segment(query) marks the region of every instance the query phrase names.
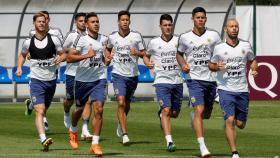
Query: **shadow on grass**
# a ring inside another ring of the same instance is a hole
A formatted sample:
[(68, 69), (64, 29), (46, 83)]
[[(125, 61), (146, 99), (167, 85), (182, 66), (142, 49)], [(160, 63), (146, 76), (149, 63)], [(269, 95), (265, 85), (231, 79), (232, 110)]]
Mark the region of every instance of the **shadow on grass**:
[[(108, 152), (104, 153), (103, 152), (103, 156), (112, 156), (123, 155), (124, 153)], [(94, 154), (86, 153), (88, 154), (83, 153), (85, 154), (82, 153), (78, 153), (80, 154), (71, 154), (74, 156), (94, 156)]]
[(231, 154), (218, 154), (212, 153), (211, 156), (214, 157), (231, 157)]
[[(80, 139), (77, 141), (82, 142), (84, 142), (88, 144), (91, 144), (92, 142), (92, 140), (84, 140)], [(105, 141), (112, 140), (110, 139), (102, 138), (98, 141), (100, 142), (104, 142)]]
[(46, 152), (42, 150), (44, 149), (32, 149), (30, 150), (36, 151), (40, 150), (41, 151), (44, 153), (46, 153), (56, 151), (72, 151), (72, 149), (68, 148), (54, 148), (50, 149)]
[[(231, 155), (227, 154), (217, 154), (213, 153), (215, 154), (211, 153), (210, 157), (214, 158), (217, 157), (231, 157)], [(194, 156), (201, 157), (201, 155), (199, 154), (194, 154), (196, 155), (192, 155)], [(199, 151), (197, 152), (199, 153)]]
[[(199, 150), (198, 149), (190, 148), (180, 148), (176, 147), (175, 153), (177, 151), (190, 151), (188, 152), (193, 151), (198, 151), (199, 153)], [(163, 151), (167, 151), (167, 149), (165, 148), (161, 148), (159, 149), (153, 149), (156, 150)]]
[[(132, 141), (127, 144), (122, 146), (128, 146), (140, 144), (150, 144), (159, 143), (159, 142), (145, 141)], [(122, 142), (119, 143), (122, 144)]]
[(46, 133), (48, 136), (57, 135), (68, 135), (68, 132), (46, 132)]

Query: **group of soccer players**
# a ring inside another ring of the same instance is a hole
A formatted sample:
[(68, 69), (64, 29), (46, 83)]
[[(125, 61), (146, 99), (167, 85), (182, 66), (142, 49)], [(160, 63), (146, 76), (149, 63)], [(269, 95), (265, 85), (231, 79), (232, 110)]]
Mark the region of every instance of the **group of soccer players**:
[[(175, 118), (179, 115), (183, 98), (183, 80), (181, 76), (182, 71), (189, 74), (186, 82), (189, 92), (189, 103), (193, 108), (191, 115), (191, 124), (196, 135), (202, 157), (209, 157), (211, 154), (205, 144), (204, 137), (203, 119), (209, 119), (213, 108), (213, 104), (217, 90), (220, 97), (220, 103), (224, 116), (226, 137), (232, 153), (232, 158), (239, 158), (236, 143), (235, 126), (241, 129), (245, 127), (248, 111), (249, 97), (246, 76), (246, 65), (249, 64), (252, 71), (250, 75), (257, 76), (257, 63), (249, 43), (238, 38), (239, 25), (235, 19), (228, 19), (223, 30), (227, 33), (226, 41), (221, 42), (221, 37), (217, 31), (205, 27), (207, 19), (205, 9), (201, 7), (195, 7), (192, 12), (193, 28), (179, 36), (173, 35), (173, 18), (168, 14), (161, 14), (160, 22), (161, 35), (152, 39), (146, 48), (140, 32), (130, 30), (130, 12), (121, 10), (118, 14), (118, 31), (112, 32), (108, 37), (99, 33), (100, 25), (98, 15), (92, 12), (87, 14), (78, 12), (75, 16), (76, 30), (69, 32), (63, 40), (61, 31), (48, 26), (49, 18), (48, 12), (44, 11), (34, 14), (33, 19), (35, 30), (30, 32), (30, 37), (23, 42), (23, 47), (19, 57), (16, 75), (21, 76), (22, 72), (21, 68), (25, 61), (26, 57), (30, 59), (30, 98), (27, 102), (28, 107), (27, 114), (31, 114), (33, 108), (36, 114), (35, 123), (44, 151), (48, 151), (49, 147), (53, 142), (52, 138), (46, 137), (45, 130), (49, 130), (46, 116), (46, 112), (50, 105), (56, 88), (57, 72), (60, 62), (67, 61), (66, 76), (66, 98), (64, 102), (64, 126), (69, 129), (70, 145), (72, 149), (78, 149), (78, 133), (77, 124), (81, 116), (83, 121), (81, 138), (92, 140), (90, 152), (98, 156), (104, 155), (98, 142), (102, 126), (103, 108), (107, 94), (106, 90), (107, 84), (105, 70), (107, 65), (112, 64), (112, 81), (118, 106), (117, 111), (118, 120), (117, 135), (122, 138), (123, 145), (128, 145), (130, 141), (126, 127), (126, 122), (130, 107), (131, 100), (138, 84), (138, 61), (140, 57), (148, 68), (154, 69), (154, 85), (159, 105), (158, 113), (162, 130), (165, 136), (167, 149), (170, 153), (177, 149), (172, 139), (170, 118)], [(89, 132), (87, 127), (91, 112), (93, 108), (92, 129), (92, 136)], [(74, 100), (76, 105), (71, 117), (69, 113)]]

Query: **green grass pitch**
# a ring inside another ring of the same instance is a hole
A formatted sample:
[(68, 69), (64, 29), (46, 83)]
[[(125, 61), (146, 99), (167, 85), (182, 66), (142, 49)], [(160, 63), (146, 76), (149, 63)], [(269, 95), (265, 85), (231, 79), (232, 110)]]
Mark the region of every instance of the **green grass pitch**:
[[(123, 146), (120, 139), (116, 135), (117, 116), (116, 111), (116, 102), (110, 102), (105, 104), (104, 111), (104, 120), (100, 143), (104, 153), (104, 157), (131, 157), (148, 158), (152, 157), (161, 158), (198, 157), (200, 156), (197, 142), (190, 126), (190, 122), (189, 117), (190, 109), (186, 107), (186, 103), (183, 104), (180, 115), (177, 119), (172, 119), (172, 131), (173, 139), (177, 147), (176, 151), (172, 153), (166, 152), (166, 145), (164, 137), (159, 125), (159, 120), (156, 115), (158, 107), (156, 102), (140, 102), (132, 103), (131, 111), (128, 117), (127, 128), (130, 139), (132, 142), (130, 146)], [(16, 157), (20, 158), (41, 157), (93, 157), (89, 153), (90, 142), (83, 141), (79, 141), (79, 149), (74, 151), (70, 147), (68, 143), (68, 133), (63, 124), (63, 111), (62, 104), (53, 104), (50, 108), (47, 114), (50, 130), (46, 135), (54, 139), (54, 144), (50, 146), (50, 152), (42, 152), (42, 147), (39, 141), (34, 122), (34, 114), (31, 116), (24, 116), (24, 104), (0, 104), (0, 157)], [(255, 101), (250, 103), (249, 116), (246, 128), (243, 130), (237, 130), (238, 142), (237, 140), (238, 148), (241, 157), (267, 157), (274, 158), (280, 155), (280, 101)], [(223, 120), (219, 105), (215, 104), (214, 110), (211, 119), (204, 121), (205, 131), (205, 140), (208, 147), (213, 156), (211, 157), (230, 157), (230, 151), (225, 138), (223, 128)]]

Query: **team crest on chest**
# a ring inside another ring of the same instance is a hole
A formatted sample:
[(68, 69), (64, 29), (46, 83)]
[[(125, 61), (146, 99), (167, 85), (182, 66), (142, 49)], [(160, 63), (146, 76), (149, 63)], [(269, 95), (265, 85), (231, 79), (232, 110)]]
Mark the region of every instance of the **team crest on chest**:
[(245, 50), (242, 50), (242, 54), (244, 55), (245, 54)]
[(211, 43), (212, 41), (209, 37), (207, 40), (208, 43)]
[(228, 55), (228, 52), (224, 52), (224, 55)]

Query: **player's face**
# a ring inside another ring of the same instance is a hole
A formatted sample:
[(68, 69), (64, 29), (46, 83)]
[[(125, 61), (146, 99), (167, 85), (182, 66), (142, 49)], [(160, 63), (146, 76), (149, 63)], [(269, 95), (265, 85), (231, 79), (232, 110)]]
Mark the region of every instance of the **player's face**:
[(128, 30), (129, 29), (130, 21), (130, 17), (127, 15), (122, 15), (118, 21), (119, 28), (123, 30)]
[(168, 36), (172, 34), (173, 23), (169, 20), (162, 20), (160, 26), (161, 30), (163, 35)]
[(79, 16), (81, 17), (78, 17), (76, 21), (76, 25), (77, 29), (83, 32), (86, 30), (85, 17), (83, 16)]
[(98, 33), (99, 31), (100, 26), (98, 17), (93, 16), (95, 17), (90, 17), (87, 22), (86, 25), (88, 29), (88, 31), (90, 31), (92, 33)]
[(226, 32), (229, 38), (236, 39), (238, 36), (239, 30), (239, 26), (238, 22), (234, 20), (229, 20), (231, 21), (228, 21), (225, 28), (225, 32)]
[(41, 32), (45, 31), (46, 27), (46, 21), (44, 16), (40, 16), (42, 17), (37, 17), (34, 23), (35, 29), (37, 31)]
[(196, 12), (192, 18), (194, 25), (194, 27), (199, 28), (197, 29), (201, 29), (204, 28), (207, 20), (207, 18), (204, 12), (197, 12), (197, 14)]

